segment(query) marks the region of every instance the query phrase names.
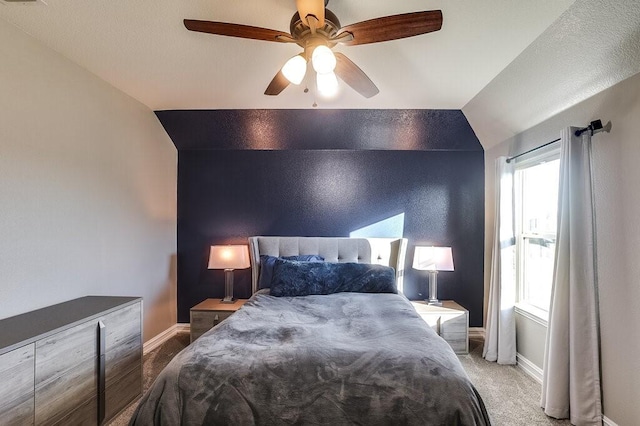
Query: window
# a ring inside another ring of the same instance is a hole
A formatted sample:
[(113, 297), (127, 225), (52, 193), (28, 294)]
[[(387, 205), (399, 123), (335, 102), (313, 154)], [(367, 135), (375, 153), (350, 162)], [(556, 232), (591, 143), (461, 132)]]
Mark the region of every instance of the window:
[(559, 178), (559, 152), (555, 151), (517, 163), (515, 173), (515, 215), (516, 245), (516, 272), (518, 292), (518, 307), (546, 321), (551, 297), (557, 229), (557, 213)]

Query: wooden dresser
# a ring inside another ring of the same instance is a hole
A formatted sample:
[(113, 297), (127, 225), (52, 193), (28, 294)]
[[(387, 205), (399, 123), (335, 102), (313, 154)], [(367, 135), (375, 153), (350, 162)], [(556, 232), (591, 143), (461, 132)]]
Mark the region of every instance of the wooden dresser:
[(413, 306), (429, 326), (441, 336), (444, 340), (448, 342), (456, 354), (467, 354), (469, 350), (468, 341), (468, 312), (464, 307), (453, 301), (442, 301), (442, 306), (429, 305), (424, 301), (412, 301)]
[(142, 390), (142, 299), (128, 297), (88, 296), (5, 319), (0, 321), (0, 423), (16, 425), (96, 425), (106, 423), (140, 395)]

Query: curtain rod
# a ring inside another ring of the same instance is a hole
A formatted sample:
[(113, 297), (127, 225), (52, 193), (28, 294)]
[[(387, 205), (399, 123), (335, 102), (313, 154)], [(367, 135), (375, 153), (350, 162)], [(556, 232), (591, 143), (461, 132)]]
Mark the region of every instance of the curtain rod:
[[(603, 127), (601, 120), (593, 120), (587, 127), (579, 129), (575, 131), (575, 136), (581, 136), (585, 131), (590, 131), (592, 136), (596, 133), (603, 131), (609, 132), (611, 128), (611, 122), (608, 122), (606, 126)], [(560, 138), (554, 140), (537, 147), (531, 149), (520, 154), (507, 158), (506, 161), (508, 163), (517, 158), (557, 142), (561, 140)]]

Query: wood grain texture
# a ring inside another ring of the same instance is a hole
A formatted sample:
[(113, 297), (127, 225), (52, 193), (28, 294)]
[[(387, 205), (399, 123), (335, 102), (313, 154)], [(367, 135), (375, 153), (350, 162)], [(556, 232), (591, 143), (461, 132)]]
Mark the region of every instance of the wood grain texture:
[(53, 335), (36, 343), (36, 387), (42, 386), (47, 382), (51, 380), (56, 380), (62, 375), (71, 370), (75, 369), (78, 364), (88, 359), (94, 359), (97, 355), (97, 346), (96, 342), (97, 332), (97, 321), (90, 321), (71, 328)]
[(128, 371), (117, 380), (108, 381), (106, 391), (106, 421), (110, 420), (115, 416), (131, 402), (138, 398), (142, 393), (142, 363), (136, 362), (132, 370)]
[(354, 45), (374, 43), (395, 40), (427, 33), (440, 30), (442, 26), (442, 12), (439, 10), (429, 11), (415, 12), (382, 17), (360, 22), (342, 27), (336, 36), (336, 38), (345, 33), (351, 33), (353, 36), (353, 40), (343, 42), (344, 45)]
[(284, 75), (280, 69), (274, 77), (265, 90), (264, 95), (275, 96), (281, 93), (285, 88), (289, 86), (290, 82)]
[(195, 341), (200, 336), (227, 318), (243, 306), (247, 301), (247, 299), (238, 299), (233, 303), (222, 303), (221, 299), (208, 298), (190, 309), (190, 324), (191, 342)]
[(111, 313), (102, 318), (106, 328), (106, 345), (107, 349), (116, 347), (136, 336), (141, 339), (141, 303), (136, 303)]
[(31, 344), (4, 354), (0, 356), (0, 423), (2, 423), (2, 419), (11, 419), (11, 424), (22, 425), (33, 424), (34, 418), (34, 391), (33, 387), (34, 375), (35, 349), (33, 344)]
[(87, 296), (0, 320), (0, 355), (22, 346), (42, 339), (80, 324), (107, 314), (112, 311), (134, 303), (140, 303), (141, 298), (131, 297), (103, 296)]
[(97, 401), (95, 398), (87, 401), (76, 408), (67, 415), (58, 421), (50, 424), (58, 426), (95, 426), (97, 422)]
[(137, 368), (141, 362), (142, 352), (142, 345), (138, 337), (134, 337), (129, 340), (115, 347), (108, 348), (106, 355), (106, 385), (107, 387), (129, 375), (131, 371)]
[(339, 52), (334, 52), (337, 62), (335, 70), (336, 75), (356, 91), (366, 98), (370, 98), (379, 93), (379, 89), (377, 87), (363, 71), (345, 55)]
[(215, 311), (196, 311), (191, 313), (190, 333), (191, 331), (191, 341), (194, 341), (203, 334), (233, 314), (233, 312)]
[[(56, 377), (41, 383), (36, 382), (35, 395), (35, 415), (36, 425), (48, 425), (57, 423), (69, 415), (81, 405), (91, 400), (95, 400), (97, 396), (97, 362), (95, 357), (77, 362), (74, 368)], [(94, 421), (98, 418), (96, 413)], [(38, 360), (36, 355), (36, 365)]]
[[(98, 421), (98, 324), (101, 319), (106, 324), (107, 400), (109, 413), (117, 413), (142, 392), (142, 299), (113, 297), (89, 296), (1, 321), (2, 325), (19, 326), (21, 321), (27, 324), (28, 331), (12, 331), (8, 333), (0, 329), (7, 344), (0, 353), (0, 424), (73, 425), (95, 425)], [(20, 336), (27, 336), (22, 345), (16, 339)], [(79, 312), (88, 314), (84, 321), (79, 316)], [(53, 329), (45, 328), (47, 321)], [(75, 312), (67, 311), (77, 308)]]
[(109, 314), (103, 320), (107, 328), (106, 351), (105, 421), (109, 421), (132, 401), (142, 394), (142, 324), (141, 320), (142, 310), (142, 301)]
[(191, 31), (242, 38), (257, 40), (277, 42), (288, 42), (291, 38), (290, 34), (275, 30), (239, 24), (220, 22), (184, 19), (184, 24), (187, 29)]

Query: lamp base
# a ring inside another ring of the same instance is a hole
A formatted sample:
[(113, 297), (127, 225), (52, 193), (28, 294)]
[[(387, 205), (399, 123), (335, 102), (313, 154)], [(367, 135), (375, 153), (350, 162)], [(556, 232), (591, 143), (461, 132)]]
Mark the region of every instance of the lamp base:
[(429, 298), (427, 301), (428, 305), (438, 306), (442, 306), (442, 303), (438, 300), (437, 295), (437, 278), (438, 270), (429, 270)]
[(233, 296), (233, 269), (225, 269), (225, 295), (221, 302), (227, 304), (232, 304), (236, 301)]

